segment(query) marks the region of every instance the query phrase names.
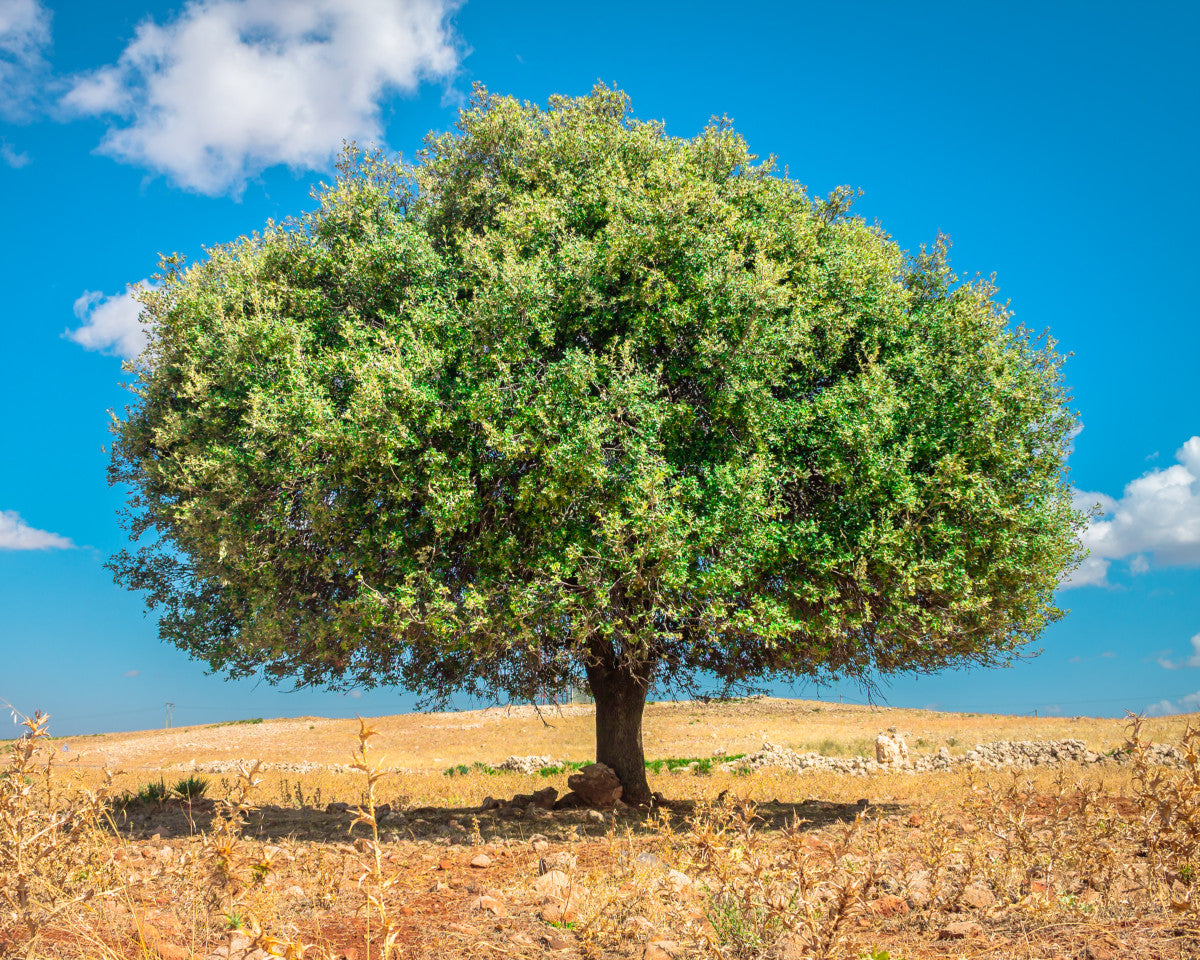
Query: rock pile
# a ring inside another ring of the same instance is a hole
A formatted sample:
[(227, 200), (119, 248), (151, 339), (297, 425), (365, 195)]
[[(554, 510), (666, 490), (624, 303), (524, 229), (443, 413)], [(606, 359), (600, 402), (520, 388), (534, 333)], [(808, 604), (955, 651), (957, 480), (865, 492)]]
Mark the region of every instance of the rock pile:
[[(963, 756), (953, 757), (944, 745), (934, 754), (922, 755), (910, 761), (902, 736), (889, 732), (876, 740), (876, 759), (861, 757), (828, 757), (815, 752), (799, 753), (768, 741), (755, 753), (721, 765), (720, 769), (728, 771), (769, 767), (783, 768), (795, 772), (818, 770), (865, 776), (870, 773), (885, 772), (917, 773), (949, 770), (960, 766), (991, 769), (1005, 767), (1028, 768), (1072, 762), (1086, 764), (1131, 763), (1131, 754), (1124, 750), (1108, 756), (1089, 750), (1083, 741), (1076, 739), (1037, 741), (1001, 741), (977, 745)], [(1152, 764), (1180, 765), (1185, 758), (1177, 748), (1168, 744), (1154, 744), (1148, 747), (1148, 758)]]
[(549, 756), (509, 756), (497, 765), (494, 769), (515, 772), (526, 775), (534, 773), (545, 767), (554, 767), (562, 765), (562, 761)]
[[(234, 758), (229, 759), (198, 762), (194, 759), (176, 764), (175, 769), (186, 772), (218, 774), (236, 773), (243, 768), (250, 769), (256, 761), (246, 759)], [(306, 761), (299, 762), (262, 762), (259, 766), (259, 771), (275, 771), (304, 774), (320, 770), (327, 770), (337, 773), (348, 773), (354, 768), (345, 764), (323, 764)], [(398, 768), (386, 772), (400, 772)]]
[(1025, 768), (1069, 762), (1075, 762), (1091, 764), (1101, 762), (1103, 756), (1088, 750), (1083, 740), (1073, 739), (1050, 741), (1003, 741), (977, 745), (967, 752), (962, 762), (988, 768), (1003, 767)]

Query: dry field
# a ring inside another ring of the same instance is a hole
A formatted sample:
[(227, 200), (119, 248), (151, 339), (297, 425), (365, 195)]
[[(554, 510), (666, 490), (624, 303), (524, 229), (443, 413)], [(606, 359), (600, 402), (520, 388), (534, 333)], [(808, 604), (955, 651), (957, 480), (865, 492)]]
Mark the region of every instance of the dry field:
[[(485, 800), (566, 787), (570, 768), (524, 774), (489, 770), (512, 753), (584, 762), (591, 751), (592, 713), (580, 705), (538, 715), (530, 708), (387, 717), (369, 721), (271, 720), (53, 740), (52, 726), (31, 718), (27, 738), (11, 743), (0, 780), (0, 956), (210, 960), (274, 956), (361, 960), (389, 957), (726, 958), (1039, 958), (1200, 957), (1200, 740), (1180, 717), (1145, 722), (1136, 733), (1124, 721), (951, 714), (757, 698), (725, 704), (661, 703), (646, 710), (646, 753), (651, 760), (706, 759), (754, 752), (765, 742), (839, 757), (872, 753), (875, 734), (892, 726), (906, 733), (913, 757), (945, 748), (954, 756), (988, 741), (1079, 738), (1100, 755), (1135, 746), (1120, 762), (1043, 766), (1028, 770), (954, 770), (916, 774), (720, 770), (715, 764), (651, 774), (651, 786), (666, 799), (653, 809), (549, 810), (531, 804), (485, 809)], [(1175, 743), (1184, 753), (1176, 765), (1154, 765), (1148, 741)]]

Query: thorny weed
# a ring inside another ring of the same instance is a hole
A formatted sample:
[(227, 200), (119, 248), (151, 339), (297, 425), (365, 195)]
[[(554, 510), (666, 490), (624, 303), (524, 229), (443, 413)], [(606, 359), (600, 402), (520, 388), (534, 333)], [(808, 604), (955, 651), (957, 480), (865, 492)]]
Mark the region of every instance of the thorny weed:
[(824, 837), (804, 832), (805, 822), (796, 819), (782, 831), (783, 845), (767, 840), (753, 802), (742, 800), (730, 804), (700, 807), (689, 820), (684, 849), (703, 893), (705, 922), (698, 931), (712, 951), (721, 957), (753, 958), (779, 947), (786, 939), (792, 952), (819, 960), (848, 956), (850, 927), (874, 892), (879, 873), (880, 832), (878, 823), (868, 823), (862, 815)]
[[(390, 960), (400, 952), (395, 943), (401, 931), (391, 914), (386, 898), (388, 891), (396, 882), (395, 875), (385, 876), (383, 869), (383, 852), (380, 843), (376, 796), (376, 785), (383, 776), (382, 759), (374, 760), (369, 756), (369, 740), (378, 733), (369, 727), (364, 719), (359, 717), (358, 747), (353, 756), (352, 768), (362, 772), (366, 775), (367, 787), (363, 803), (350, 827), (361, 824), (369, 828), (369, 835), (355, 839), (354, 846), (360, 857), (361, 869), (356, 879), (359, 887), (364, 891), (368, 942), (372, 939), (371, 921), (373, 916), (377, 922), (382, 960)], [(474, 831), (478, 837), (478, 821)]]
[(1141, 735), (1144, 717), (1130, 717), (1134, 784), (1138, 803), (1137, 834), (1145, 852), (1153, 883), (1166, 888), (1171, 909), (1192, 925), (1200, 925), (1200, 786), (1200, 728), (1189, 724), (1180, 739), (1177, 751), (1181, 758), (1175, 766), (1155, 763), (1151, 753), (1151, 746)]
[(15, 955), (35, 956), (45, 928), (95, 897), (110, 895), (114, 890), (111, 850), (100, 838), (109, 795), (110, 773), (101, 787), (92, 791), (78, 785), (67, 789), (55, 775), (57, 753), (49, 744), (48, 715), (39, 712), (28, 718), (13, 709), (13, 719), (27, 729), (23, 736), (10, 745), (8, 761), (0, 775), (0, 910), (0, 956)]

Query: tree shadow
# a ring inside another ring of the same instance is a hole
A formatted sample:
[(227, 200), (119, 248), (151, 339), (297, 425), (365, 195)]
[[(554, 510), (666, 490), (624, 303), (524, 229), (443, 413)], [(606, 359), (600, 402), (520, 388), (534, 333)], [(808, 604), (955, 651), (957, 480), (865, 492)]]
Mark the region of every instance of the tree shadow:
[[(385, 804), (377, 807), (378, 832), (383, 842), (410, 841), (446, 845), (488, 841), (544, 839), (551, 842), (606, 835), (613, 831), (652, 834), (661, 828), (661, 818), (667, 814), (676, 829), (718, 807), (695, 800), (667, 801), (652, 807), (619, 806), (603, 810), (587, 809), (546, 810), (532, 805), (485, 810), (478, 807), (421, 806), (397, 809)], [(368, 825), (355, 822), (359, 811), (351, 804), (334, 803), (322, 808), (262, 804), (243, 813), (241, 833), (248, 838), (266, 841), (342, 842), (371, 834)], [(112, 828), (120, 835), (131, 840), (180, 838), (210, 832), (219, 814), (219, 806), (208, 799), (193, 802), (133, 803), (116, 806), (111, 815)], [(851, 823), (861, 815), (876, 817), (896, 814), (904, 808), (900, 804), (842, 803), (810, 799), (799, 803), (775, 800), (754, 804), (757, 830), (773, 832), (797, 823), (814, 830), (837, 823)]]

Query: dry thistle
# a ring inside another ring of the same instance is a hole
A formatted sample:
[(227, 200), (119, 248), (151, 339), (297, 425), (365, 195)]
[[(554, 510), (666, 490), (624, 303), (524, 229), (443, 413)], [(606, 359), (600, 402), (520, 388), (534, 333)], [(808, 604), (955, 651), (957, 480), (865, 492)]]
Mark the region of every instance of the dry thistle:
[[(8, 907), (9, 917), (0, 916), (0, 956), (11, 950), (33, 958), (46, 927), (93, 897), (111, 895), (117, 887), (103, 882), (112, 875), (112, 859), (99, 835), (106, 812), (111, 774), (99, 790), (64, 790), (53, 775), (58, 753), (47, 746), (49, 716), (38, 711), (31, 718), (12, 710), (14, 720), (27, 729), (24, 735), (10, 746), (8, 763), (0, 775), (0, 901)], [(35, 790), (36, 778), (41, 780), (42, 790)]]
[(381, 765), (383, 758), (373, 762), (369, 755), (369, 739), (377, 734), (360, 715), (359, 745), (353, 755), (351, 767), (365, 773), (367, 785), (364, 801), (351, 825), (351, 831), (355, 825), (363, 824), (370, 830), (369, 836), (359, 838), (353, 843), (360, 856), (361, 872), (357, 879), (358, 887), (364, 890), (368, 945), (372, 939), (371, 923), (373, 914), (377, 919), (381, 939), (380, 948), (382, 960), (389, 960), (400, 952), (396, 944), (400, 929), (393, 919), (386, 898), (387, 891), (397, 882), (395, 876), (384, 876), (383, 859), (376, 812), (376, 784), (384, 776)]

